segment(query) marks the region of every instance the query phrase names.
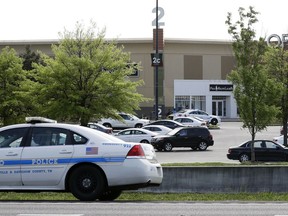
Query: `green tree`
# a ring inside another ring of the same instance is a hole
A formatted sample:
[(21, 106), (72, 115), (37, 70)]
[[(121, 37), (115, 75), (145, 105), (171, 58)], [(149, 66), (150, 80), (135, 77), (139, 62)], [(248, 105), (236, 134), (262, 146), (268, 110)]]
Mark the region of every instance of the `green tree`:
[(26, 114), (26, 104), (27, 100), (23, 96), (23, 90), (22, 86), (26, 78), (25, 70), (22, 70), (22, 59), (19, 57), (14, 49), (5, 46), (0, 54), (0, 117), (3, 125), (7, 125), (15, 123), (22, 122)]
[(255, 40), (256, 33), (252, 26), (258, 21), (256, 17), (258, 13), (251, 6), (247, 13), (241, 6), (238, 11), (240, 19), (236, 23), (232, 24), (232, 14), (228, 12), (226, 23), (229, 27), (228, 32), (234, 40), (232, 44), (233, 49), (236, 60), (236, 68), (228, 75), (228, 79), (235, 85), (234, 95), (239, 111), (240, 117), (243, 122), (243, 128), (248, 128), (252, 138), (251, 153), (251, 161), (255, 161), (254, 142), (256, 133), (266, 128), (274, 119), (278, 110), (271, 102), (273, 102), (276, 95), (275, 81), (274, 83), (269, 77), (266, 69), (265, 71), (264, 55), (267, 49), (267, 45), (263, 38), (260, 37), (259, 40)]
[(30, 71), (34, 69), (33, 67), (33, 63), (42, 64), (43, 64), (43, 61), (41, 59), (40, 53), (32, 51), (30, 45), (27, 45), (25, 48), (25, 53), (21, 54), (20, 55), (21, 58), (23, 58), (23, 66), (22, 68), (27, 71)]
[(126, 65), (130, 62), (130, 54), (123, 51), (123, 47), (118, 47), (115, 41), (108, 42), (104, 39), (105, 31), (99, 31), (95, 38), (95, 24), (91, 22), (91, 26), (86, 30), (83, 24), (77, 22), (75, 31), (69, 31), (65, 30), (61, 37), (59, 45), (52, 45), (52, 51), (56, 57), (52, 58), (43, 55), (44, 65), (34, 65), (39, 75), (39, 82), (35, 94), (38, 94), (44, 115), (59, 120), (65, 120), (80, 121), (80, 125), (86, 125), (92, 118), (111, 117), (120, 118), (115, 112), (120, 111), (132, 113), (139, 108), (139, 103), (146, 100), (141, 94), (137, 93), (137, 87), (143, 84), (143, 81), (131, 82), (127, 76), (133, 73), (133, 68)]
[(280, 88), (278, 93), (279, 97), (279, 99), (278, 103), (281, 109), (280, 116), (282, 120), (283, 129), (284, 137), (284, 145), (287, 146), (287, 131), (288, 109), (288, 52), (287, 50), (282, 48), (283, 47), (269, 47), (268, 51), (266, 53), (265, 57), (268, 71), (270, 75), (276, 79), (276, 83), (280, 84)]

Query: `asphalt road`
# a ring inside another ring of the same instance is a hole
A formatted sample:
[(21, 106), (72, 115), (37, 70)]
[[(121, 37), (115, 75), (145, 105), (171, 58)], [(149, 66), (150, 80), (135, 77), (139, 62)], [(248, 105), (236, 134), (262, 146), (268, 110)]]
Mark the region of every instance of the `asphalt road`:
[(194, 216), (288, 216), (288, 204), (283, 202), (256, 202), (252, 203), (244, 202), (206, 202), (204, 203), (198, 202), (121, 202), (114, 202), (38, 202), (1, 202), (0, 207), (1, 211), (0, 215), (11, 216), (92, 216), (99, 215), (104, 216), (108, 215), (119, 216), (141, 216), (139, 215), (148, 216)]
[[(210, 146), (206, 151), (193, 151), (189, 148), (175, 148), (170, 152), (156, 152), (158, 161), (162, 164), (163, 163), (174, 163), (207, 162), (237, 163), (239, 163), (238, 161), (232, 160), (227, 159), (226, 155), (229, 147), (238, 145), (247, 140), (251, 140), (251, 136), (248, 130), (242, 128), (243, 122), (222, 122), (219, 129), (210, 129), (214, 139), (214, 146)], [(256, 134), (256, 139), (266, 139), (271, 140), (275, 137), (280, 135), (280, 126), (270, 126), (266, 129)]]

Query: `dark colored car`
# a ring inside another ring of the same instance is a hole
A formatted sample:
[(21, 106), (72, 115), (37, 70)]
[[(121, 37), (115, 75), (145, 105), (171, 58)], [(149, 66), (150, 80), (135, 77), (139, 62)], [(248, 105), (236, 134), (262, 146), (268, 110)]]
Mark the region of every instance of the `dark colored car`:
[(200, 149), (198, 150), (204, 151), (206, 150), (208, 146), (210, 146), (214, 145), (214, 142), (213, 137), (210, 132), (206, 127), (179, 127), (164, 135), (158, 135), (153, 137), (151, 141), (151, 143), (157, 151), (162, 151), (164, 148), (164, 151), (170, 151), (175, 147), (187, 147), (191, 148), (194, 150)]
[(109, 134), (113, 134), (113, 129), (105, 126), (98, 123), (88, 123), (88, 127), (104, 132)]
[[(288, 148), (283, 145), (274, 142), (269, 140), (255, 140), (254, 143), (255, 160), (258, 161), (288, 161)], [(250, 161), (251, 159), (251, 142), (253, 141), (247, 141), (238, 146), (234, 147), (230, 147), (228, 150), (227, 158), (233, 160), (238, 160), (242, 163), (243, 162)]]
[(178, 127), (185, 127), (184, 125), (176, 121), (172, 120), (157, 120), (157, 121), (147, 124), (150, 125), (162, 125), (172, 129), (174, 129)]

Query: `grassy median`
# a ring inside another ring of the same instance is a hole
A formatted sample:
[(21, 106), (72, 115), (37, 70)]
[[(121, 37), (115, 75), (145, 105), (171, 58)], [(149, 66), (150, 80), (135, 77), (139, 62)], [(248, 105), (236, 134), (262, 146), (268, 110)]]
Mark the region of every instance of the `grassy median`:
[[(281, 201), (288, 202), (288, 193), (239, 193), (235, 194), (213, 193), (209, 194), (191, 193), (181, 193), (177, 194), (167, 193), (156, 193), (134, 192), (123, 192), (119, 198), (115, 201), (152, 201), (164, 202), (179, 201), (203, 202), (220, 201)], [(73, 197), (73, 195), (69, 193), (54, 193), (50, 192), (32, 193), (26, 193), (4, 192), (0, 192), (0, 201), (56, 201), (77, 201), (77, 199)]]

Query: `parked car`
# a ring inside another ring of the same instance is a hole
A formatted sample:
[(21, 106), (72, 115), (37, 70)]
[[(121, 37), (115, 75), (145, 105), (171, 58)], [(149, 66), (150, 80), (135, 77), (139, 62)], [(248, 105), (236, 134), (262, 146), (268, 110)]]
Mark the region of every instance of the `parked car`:
[[(274, 142), (284, 145), (284, 135), (280, 135), (282, 136), (274, 137), (273, 140)], [(288, 139), (287, 142), (288, 144)]]
[(163, 176), (161, 165), (157, 161), (155, 151), (152, 145), (137, 143), (128, 143), (113, 136), (87, 127), (69, 124), (49, 123), (43, 118), (29, 117), (26, 124), (19, 124), (2, 127), (0, 129), (0, 191), (49, 191), (70, 192), (78, 199), (83, 201), (104, 200), (113, 200), (120, 196), (122, 190), (133, 189), (161, 184)]
[(200, 117), (201, 119), (209, 121), (209, 124), (216, 125), (221, 123), (221, 118), (219, 117), (220, 116), (210, 115), (204, 111), (197, 109), (188, 109), (177, 113), (174, 115), (174, 119), (178, 117), (187, 117), (192, 116)]
[[(255, 140), (254, 142), (255, 160), (258, 161), (288, 161), (288, 148), (280, 144), (273, 141), (267, 140)], [(241, 163), (246, 162), (251, 160), (251, 142), (253, 141), (247, 141), (235, 147), (230, 147), (228, 150), (227, 158), (233, 160), (239, 160)]]
[(90, 128), (91, 128), (104, 132), (109, 134), (113, 134), (113, 129), (111, 128), (109, 128), (105, 126), (98, 123), (91, 122), (86, 125)]
[(116, 137), (127, 142), (147, 143), (150, 143), (153, 136), (157, 135), (159, 134), (145, 129), (139, 128), (131, 128), (129, 129), (125, 129), (115, 134)]
[(172, 120), (179, 116), (182, 116), (182, 113), (184, 113), (189, 109), (182, 109), (176, 112), (175, 111), (167, 116), (167, 120), (168, 119)]
[(165, 135), (159, 135), (155, 136), (152, 138), (151, 143), (157, 151), (162, 151), (164, 148), (164, 151), (170, 151), (175, 147), (187, 147), (191, 148), (194, 150), (200, 149), (198, 150), (204, 151), (206, 150), (208, 146), (210, 146), (214, 145), (214, 142), (213, 137), (209, 130), (205, 127), (178, 127), (180, 128), (176, 128)]
[(280, 128), (280, 135), (284, 135), (284, 127), (282, 125)]
[(173, 120), (176, 121), (186, 126), (202, 126), (207, 127), (207, 125), (205, 121), (203, 120), (196, 119), (195, 117), (178, 117)]
[(118, 120), (110, 118), (102, 119), (99, 121), (97, 122), (107, 127), (112, 128), (140, 128), (150, 123), (150, 120), (146, 119), (140, 119), (134, 115), (130, 114), (122, 113), (118, 113), (121, 119), (123, 120)]
[(141, 128), (154, 132), (155, 132), (159, 134), (166, 134), (172, 130), (171, 128), (161, 125), (147, 125)]
[(174, 129), (178, 127), (185, 127), (184, 125), (176, 121), (172, 120), (165, 119), (167, 120), (158, 120), (148, 124), (149, 125), (162, 125), (172, 129)]

